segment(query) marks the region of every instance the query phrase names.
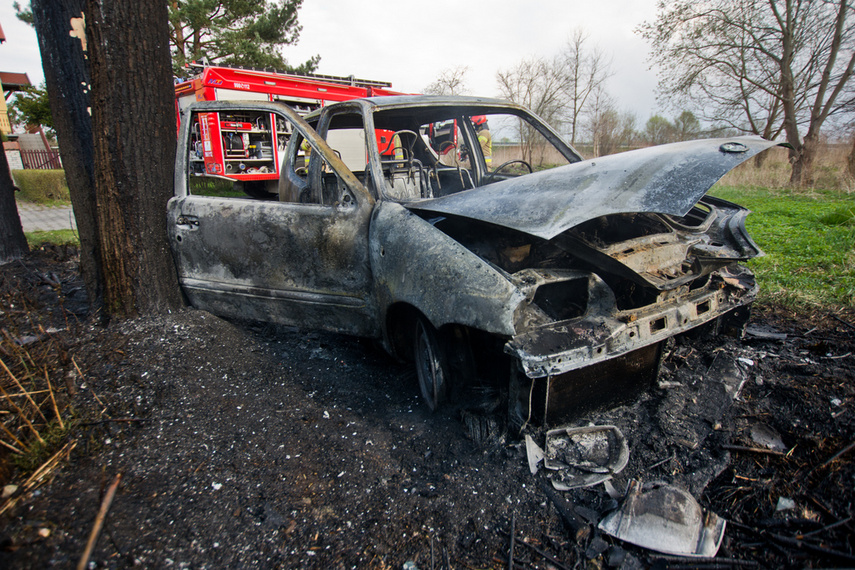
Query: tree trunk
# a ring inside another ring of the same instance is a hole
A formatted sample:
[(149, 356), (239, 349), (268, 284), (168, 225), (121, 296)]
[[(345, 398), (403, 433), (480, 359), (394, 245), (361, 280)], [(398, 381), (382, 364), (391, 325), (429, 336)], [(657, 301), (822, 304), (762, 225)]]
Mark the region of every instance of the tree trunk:
[(31, 0), (31, 6), (42, 58), (42, 62), (54, 126), (62, 155), (64, 169), (77, 225), (80, 244), (80, 268), (92, 310), (100, 306), (101, 288), (93, 174), (94, 166), (91, 119), (89, 112), (89, 76), (84, 48), (83, 15), (85, 0)]
[(813, 183), (813, 167), (819, 144), (818, 136), (815, 132), (809, 131), (801, 145), (796, 150), (792, 164), (792, 169), (790, 181), (790, 185), (797, 188), (804, 187), (810, 187)]
[[(777, 113), (778, 103), (776, 103), (773, 110), (770, 114), (770, 117), (767, 119), (762, 133), (758, 133), (765, 139), (770, 140), (774, 140), (775, 136), (773, 132), (774, 123), (773, 122)], [(762, 168), (769, 155), (769, 152), (761, 152), (754, 157), (754, 167), (758, 170)]]
[(855, 134), (852, 138), (853, 142), (853, 145), (847, 159), (847, 168), (850, 176), (855, 177)]
[(145, 313), (160, 313), (179, 308), (182, 302), (176, 273), (167, 238), (166, 203), (172, 195), (176, 134), (175, 106), (169, 49), (167, 3), (161, 0), (87, 0), (86, 20), (88, 28), (90, 68), (92, 83), (92, 118), (95, 164), (95, 187), (104, 291), (104, 305), (108, 316), (123, 318)]
[(23, 257), (28, 251), (28, 245), (23, 231), (14, 196), (15, 188), (4, 151), (0, 159), (0, 264), (4, 263)]

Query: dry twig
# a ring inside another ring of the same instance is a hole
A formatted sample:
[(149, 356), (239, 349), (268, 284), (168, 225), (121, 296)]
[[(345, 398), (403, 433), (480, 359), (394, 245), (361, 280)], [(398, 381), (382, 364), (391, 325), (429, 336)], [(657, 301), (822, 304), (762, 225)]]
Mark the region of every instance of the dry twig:
[(6, 447), (14, 452), (19, 454), (23, 454), (23, 451), (20, 450), (12, 445), (0, 440), (0, 445), (2, 445)]
[(510, 529), (510, 542), (508, 560), (508, 569), (513, 570), (514, 564), (514, 558), (515, 536), (515, 512), (512, 512), (512, 515)]
[(118, 486), (121, 480), (122, 474), (118, 473), (109, 487), (104, 497), (84, 552), (77, 566), (77, 570), (85, 570), (87, 566), (96, 542), (103, 526), (104, 521), (113, 499)]
[(50, 382), (48, 372), (46, 367), (44, 370), (45, 375), (45, 379), (47, 383), (50, 394), (50, 396), (56, 416), (60, 426), (60, 429), (64, 429), (64, 423), (60, 414), (57, 406), (56, 401), (52, 387)]
[[(94, 390), (90, 385), (90, 390), (92, 394), (95, 399), (103, 409), (101, 410), (100, 415), (102, 415), (106, 412), (107, 408), (103, 403)], [(80, 376), (81, 380), (85, 380), (85, 377), (76, 362), (72, 356), (71, 361), (77, 371), (78, 375)]]
[(722, 448), (727, 450), (749, 452), (771, 455), (778, 456), (785, 456), (788, 455), (782, 452), (769, 449), (752, 447), (735, 445), (722, 445)]

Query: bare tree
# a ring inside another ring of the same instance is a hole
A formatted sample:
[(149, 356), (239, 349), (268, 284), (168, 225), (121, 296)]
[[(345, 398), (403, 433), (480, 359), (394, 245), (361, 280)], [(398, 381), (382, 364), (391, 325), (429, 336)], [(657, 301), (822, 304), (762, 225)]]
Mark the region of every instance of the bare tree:
[(851, 83), (855, 61), (855, 28), (851, 0), (672, 0), (662, 3), (656, 20), (642, 25), (640, 32), (652, 43), (654, 59), (661, 67), (660, 88), (664, 96), (674, 101), (694, 101), (706, 119), (772, 138), (783, 131), (791, 148), (791, 183), (795, 185), (810, 183), (821, 130), (828, 117), (851, 107), (855, 95)]
[(557, 58), (551, 61), (544, 58), (532, 58), (522, 60), (514, 67), (508, 70), (501, 70), (497, 72), (497, 80), (502, 96), (516, 103), (526, 106), (549, 123), (554, 124), (558, 123), (565, 103), (566, 77), (561, 60)]
[(469, 69), (467, 66), (457, 66), (452, 68), (444, 69), (438, 78), (423, 90), (424, 94), (439, 95), (459, 95), (466, 94), (468, 90), (465, 79)]
[(109, 316), (120, 318), (145, 313), (157, 313), (176, 309), (182, 305), (177, 277), (167, 240), (166, 203), (172, 194), (173, 168), (176, 144), (174, 103), (169, 48), (167, 5), (161, 0), (87, 0), (86, 19), (92, 89), (92, 124), (95, 162), (94, 185), (105, 310)]
[(598, 114), (595, 122), (593, 121), (588, 125), (588, 129), (596, 129), (590, 134), (594, 145), (593, 156), (602, 156), (627, 150), (637, 143), (638, 135), (636, 131), (636, 117), (633, 113), (626, 111), (619, 111), (613, 107), (607, 107)]
[(585, 126), (591, 140), (593, 157), (613, 153), (615, 144), (614, 135), (618, 129), (619, 117), (612, 98), (601, 87), (592, 92), (590, 108), (586, 116)]
[(561, 56), (565, 69), (566, 119), (569, 124), (571, 144), (575, 144), (581, 118), (592, 95), (599, 93), (603, 93), (602, 89), (606, 81), (612, 74), (610, 69), (611, 63), (599, 48), (595, 47), (589, 49), (587, 45), (588, 36), (582, 28), (575, 28), (572, 33)]
[[(559, 59), (551, 61), (541, 58), (530, 58), (520, 61), (513, 69), (497, 71), (497, 80), (502, 96), (516, 103), (526, 106), (548, 123), (556, 125), (561, 117), (564, 101), (565, 75)], [(522, 149), (523, 157), (527, 162), (532, 163), (533, 146), (536, 135), (534, 128), (523, 120), (518, 120), (518, 134)]]
[[(770, 138), (778, 136), (783, 128), (782, 111), (780, 97), (767, 89), (776, 75), (776, 66), (752, 45), (750, 30), (739, 27), (729, 30), (714, 30), (722, 36), (714, 47), (709, 44), (709, 39), (696, 32), (713, 23), (703, 22), (702, 17), (692, 18), (685, 15), (684, 28), (673, 26), (672, 19), (666, 19), (661, 12), (659, 20), (641, 25), (642, 34), (654, 44), (654, 58), (667, 63), (660, 77), (660, 91), (675, 107), (685, 109), (687, 104), (699, 112), (701, 119), (728, 126), (737, 130)], [(736, 2), (730, 7), (734, 12), (748, 9), (749, 2)], [(674, 12), (680, 8), (672, 4)]]

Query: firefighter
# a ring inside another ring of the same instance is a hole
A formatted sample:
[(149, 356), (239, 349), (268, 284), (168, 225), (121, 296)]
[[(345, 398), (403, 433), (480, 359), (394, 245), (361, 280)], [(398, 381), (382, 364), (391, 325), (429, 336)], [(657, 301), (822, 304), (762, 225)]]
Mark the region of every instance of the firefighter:
[(483, 115), (479, 115), (477, 116), (472, 116), (471, 120), (475, 127), (479, 142), (486, 165), (488, 171), (492, 168), (492, 139), (488, 124), (487, 123), (487, 117)]
[(300, 150), (302, 151), (304, 158), (304, 162), (303, 166), (304, 170), (307, 170), (309, 165), (310, 160), (312, 151), (312, 149), (307, 139), (304, 138), (301, 142), (300, 146)]

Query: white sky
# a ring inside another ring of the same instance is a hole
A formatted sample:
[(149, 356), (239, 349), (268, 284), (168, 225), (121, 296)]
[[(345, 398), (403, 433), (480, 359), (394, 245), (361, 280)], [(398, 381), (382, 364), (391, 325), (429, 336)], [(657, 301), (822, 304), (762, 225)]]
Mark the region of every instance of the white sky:
[[(648, 46), (633, 30), (643, 21), (655, 18), (656, 0), (539, 0), (532, 2), (516, 0), (434, 0), (428, 3), (415, 0), (305, 0), (298, 19), (303, 28), (298, 45), (284, 49), (284, 55), (290, 64), (299, 64), (315, 54), (322, 56), (318, 73), (390, 81), (396, 91), (419, 92), (436, 79), (443, 70), (457, 66), (468, 66), (466, 83), (472, 95), (497, 96), (496, 71), (510, 67), (529, 56), (551, 57), (561, 51), (575, 26), (588, 32), (591, 46), (597, 45), (612, 58), (613, 76), (608, 83), (608, 91), (616, 100), (619, 108), (636, 112), (640, 126), (657, 110), (655, 98), (656, 76), (646, 61)], [(35, 31), (16, 19), (11, 0), (0, 0), (0, 22), (8, 40), (0, 46), (0, 71), (27, 72), (32, 83), (41, 84), (43, 76)]]

